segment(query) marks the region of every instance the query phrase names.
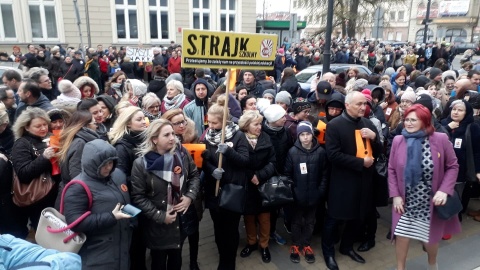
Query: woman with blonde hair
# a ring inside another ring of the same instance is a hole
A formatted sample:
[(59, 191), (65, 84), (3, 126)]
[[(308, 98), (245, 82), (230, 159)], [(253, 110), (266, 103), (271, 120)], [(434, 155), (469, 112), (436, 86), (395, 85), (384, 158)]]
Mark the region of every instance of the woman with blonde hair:
[(166, 86), (167, 90), (167, 93), (163, 99), (162, 103), (161, 104), (161, 112), (162, 114), (169, 110), (175, 109), (178, 108), (182, 109), (191, 101), (186, 98), (184, 91), (183, 85), (180, 81), (174, 80), (169, 81)]
[(86, 110), (79, 110), (72, 115), (61, 134), (59, 151), (57, 155), (59, 159), (63, 184), (67, 183), (81, 173), (81, 158), (85, 144), (88, 142), (99, 138), (99, 135), (96, 133), (97, 125), (91, 113)]
[[(127, 179), (127, 185), (131, 192), (131, 172), (133, 163), (138, 156), (135, 150), (142, 144), (144, 137), (143, 132), (147, 129), (145, 117), (141, 109), (135, 106), (131, 106), (124, 109), (122, 113), (118, 117), (108, 135), (111, 143), (115, 148), (118, 156), (118, 162), (116, 167), (126, 175)], [(145, 258), (146, 248), (141, 231), (138, 226), (133, 229), (132, 241), (130, 248), (130, 253), (131, 269), (145, 269)]]
[[(203, 163), (202, 168), (204, 173), (205, 207), (210, 209), (210, 213), (214, 226), (215, 242), (220, 256), (219, 261), (218, 269), (235, 269), (235, 264), (239, 242), (239, 233), (238, 229), (241, 213), (220, 206), (218, 198), (216, 194), (216, 182), (219, 181), (220, 188), (228, 186), (241, 186), (245, 187), (247, 179), (245, 170), (249, 164), (248, 143), (244, 134), (234, 122), (228, 122), (224, 128), (225, 136), (224, 143), (221, 143), (222, 125), (224, 114), (224, 99), (218, 99), (216, 104), (212, 105), (208, 110), (207, 116), (208, 122), (208, 127), (202, 136), (202, 140), (206, 145), (206, 149), (203, 154)], [(218, 168), (219, 156), (220, 152), (223, 156), (223, 164), (222, 168)]]
[[(53, 187), (46, 196), (41, 199), (26, 206), (19, 207), (17, 215), (21, 221), (20, 224), (26, 225), (30, 218), (31, 226), (36, 231), (41, 211), (45, 208), (54, 206), (55, 199), (57, 192), (59, 179), (59, 175), (51, 175), (52, 165), (50, 159), (55, 156), (55, 149), (47, 145), (43, 140), (47, 138), (50, 120), (47, 113), (42, 109), (34, 107), (30, 107), (23, 111), (20, 115), (13, 126), (13, 130), (16, 140), (13, 146), (11, 157), (13, 168), (20, 182), (24, 184), (29, 184), (33, 181), (55, 181)], [(51, 180), (48, 179), (50, 175)]]
[(162, 118), (167, 120), (171, 122), (173, 126), (175, 134), (181, 143), (195, 143), (198, 139), (197, 133), (195, 129), (195, 123), (190, 118), (186, 117), (182, 109), (174, 109), (168, 111), (162, 115)]
[[(240, 129), (245, 135), (248, 142), (249, 158), (249, 163), (246, 169), (248, 183), (244, 216), (244, 220), (247, 237), (247, 244), (240, 254), (241, 257), (248, 257), (252, 252), (260, 247), (261, 258), (264, 263), (269, 263), (271, 260), (271, 255), (269, 251), (268, 244), (270, 237), (270, 209), (266, 209), (262, 207), (262, 201), (258, 187), (265, 182), (275, 174), (275, 167), (276, 163), (275, 150), (268, 134), (262, 131), (262, 122), (263, 118), (258, 111), (245, 111), (239, 120), (239, 125)], [(257, 239), (257, 220), (259, 225), (258, 242)]]
[(200, 182), (198, 170), (191, 156), (185, 148), (179, 144), (174, 133), (172, 124), (164, 119), (156, 119), (145, 131), (145, 139), (139, 148), (139, 157), (134, 161), (131, 180), (132, 186), (132, 199), (135, 205), (142, 210), (141, 218), (139, 222), (139, 228), (142, 232), (147, 246), (151, 252), (151, 269), (181, 269), (182, 263), (181, 251), (184, 240), (193, 230), (197, 230), (194, 225), (197, 218), (194, 207), (191, 203), (197, 197)]
[(159, 98), (153, 93), (148, 93), (143, 97), (142, 102), (142, 110), (146, 117), (151, 121), (155, 120), (160, 118), (161, 114), (160, 113), (161, 102)]
[(124, 110), (125, 109), (128, 107), (134, 106), (129, 102), (127, 101), (120, 101), (115, 107), (115, 112), (118, 117)]

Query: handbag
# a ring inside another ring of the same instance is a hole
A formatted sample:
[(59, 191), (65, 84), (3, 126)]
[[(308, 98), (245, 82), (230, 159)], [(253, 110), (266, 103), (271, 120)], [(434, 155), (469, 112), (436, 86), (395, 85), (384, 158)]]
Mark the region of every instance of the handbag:
[(446, 201), (445, 205), (439, 206), (435, 206), (436, 211), (439, 218), (443, 220), (447, 220), (457, 215), (462, 211), (463, 207), (459, 196), (457, 192), (457, 191), (454, 190), (453, 195), (447, 197), (447, 201)]
[[(16, 205), (20, 207), (24, 207), (29, 206), (39, 201), (48, 195), (52, 189), (55, 184), (51, 177), (50, 173), (42, 173), (39, 177), (33, 178), (31, 182), (27, 184), (20, 182), (20, 181), (14, 169), (13, 171), (12, 188), (12, 197), (13, 201)], [(37, 157), (40, 155), (37, 149), (32, 145), (34, 152)]]
[(222, 208), (238, 213), (243, 213), (245, 205), (246, 199), (246, 191), (245, 186), (229, 183), (231, 184), (226, 184), (222, 186), (219, 192), (219, 206)]
[(283, 205), (294, 202), (293, 193), (291, 187), (292, 181), (286, 176), (278, 176), (273, 176), (260, 186), (258, 188), (260, 195), (262, 199), (262, 206), (267, 207), (274, 207)]
[(386, 178), (388, 173), (388, 162), (386, 157), (383, 153), (381, 154), (380, 154), (376, 160), (375, 165), (376, 171), (379, 176)]
[[(60, 212), (53, 208), (49, 207), (44, 209), (41, 213), (35, 237), (36, 242), (41, 246), (48, 249), (54, 249), (63, 252), (70, 252), (77, 253), (81, 248), (87, 239), (86, 234), (74, 232), (70, 229), (77, 225), (91, 214), (92, 202), (92, 195), (90, 190), (84, 182), (79, 180), (71, 180), (64, 188), (62, 192), (60, 206)], [(88, 211), (82, 215), (71, 224), (67, 224), (65, 217), (63, 214), (64, 206), (64, 197), (68, 188), (74, 184), (81, 184), (88, 196)]]

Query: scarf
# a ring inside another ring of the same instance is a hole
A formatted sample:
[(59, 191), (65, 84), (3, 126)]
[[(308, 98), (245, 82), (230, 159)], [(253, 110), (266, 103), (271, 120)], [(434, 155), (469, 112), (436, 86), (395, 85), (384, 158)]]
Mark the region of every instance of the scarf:
[(283, 129), (283, 126), (278, 127), (274, 127), (270, 126), (268, 122), (265, 122), (265, 126), (271, 130), (279, 132), (277, 131), (279, 131)]
[(173, 109), (179, 108), (180, 106), (184, 101), (186, 97), (182, 92), (171, 99), (169, 99), (166, 95), (163, 99), (165, 108), (167, 111)]
[[(214, 129), (208, 128), (206, 133), (205, 136), (206, 141), (210, 143), (212, 145), (218, 145), (221, 141), (221, 129)], [(225, 127), (225, 141), (230, 140), (233, 136), (239, 129), (239, 126), (237, 125), (233, 122), (228, 122), (228, 123)]]
[(159, 111), (159, 114), (156, 116), (148, 112), (147, 110), (143, 109), (142, 110), (143, 114), (144, 112), (145, 118), (146, 116), (149, 120), (151, 122), (157, 119), (160, 119), (161, 115)]
[(427, 136), (425, 131), (421, 130), (413, 133), (408, 133), (404, 128), (401, 133), (407, 141), (407, 161), (404, 170), (404, 178), (406, 186), (410, 186), (413, 187), (417, 185), (422, 178), (423, 171), (421, 167), (422, 161), (422, 143)]
[(247, 140), (254, 150), (256, 146), (256, 145), (258, 141), (258, 137), (259, 136), (255, 135), (249, 133), (245, 133)]
[(163, 155), (153, 151), (148, 152), (144, 157), (145, 163), (145, 168), (150, 172), (154, 174), (164, 181), (168, 182), (167, 193), (167, 202), (169, 206), (177, 205), (180, 201), (181, 194), (181, 190), (183, 182), (184, 175), (182, 171), (183, 164), (181, 155), (178, 148), (172, 153), (166, 153)]

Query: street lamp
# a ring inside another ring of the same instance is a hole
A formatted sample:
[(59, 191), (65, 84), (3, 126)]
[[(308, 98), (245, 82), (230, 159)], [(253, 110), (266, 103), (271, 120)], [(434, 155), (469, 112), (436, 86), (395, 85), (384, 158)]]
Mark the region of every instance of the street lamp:
[(331, 39), (333, 23), (333, 8), (334, 0), (328, 0), (327, 7), (327, 20), (325, 38), (325, 43), (323, 56), (323, 66), (322, 73), (325, 74), (325, 73), (330, 71), (331, 43)]

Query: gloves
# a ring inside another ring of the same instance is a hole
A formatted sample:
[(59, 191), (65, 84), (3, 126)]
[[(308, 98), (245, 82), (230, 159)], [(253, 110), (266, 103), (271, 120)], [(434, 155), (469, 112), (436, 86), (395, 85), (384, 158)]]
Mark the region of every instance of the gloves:
[(221, 179), (224, 172), (225, 171), (221, 168), (217, 168), (213, 171), (212, 175), (216, 180), (220, 180)]
[(218, 143), (218, 148), (216, 152), (217, 153), (225, 154), (228, 148), (228, 145), (225, 143), (220, 143), (219, 145)]

